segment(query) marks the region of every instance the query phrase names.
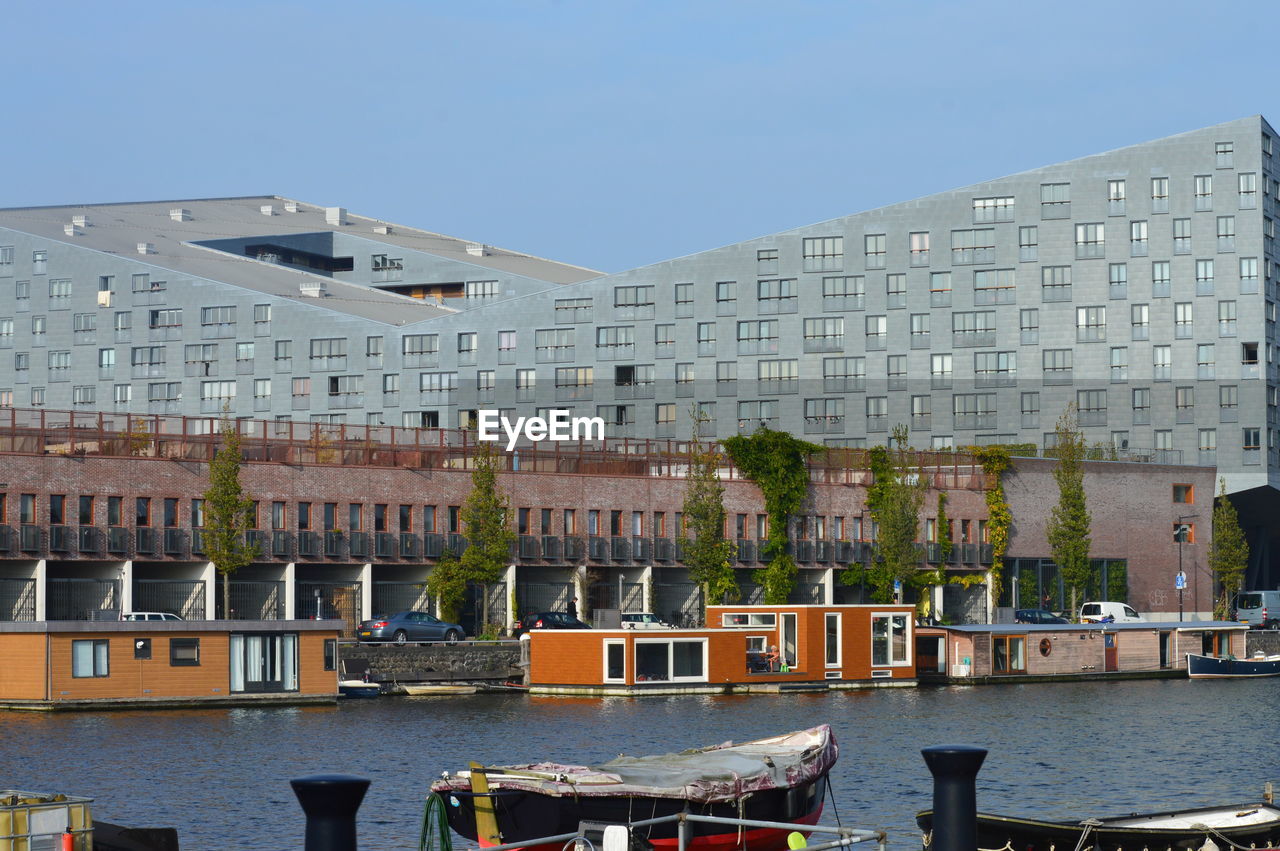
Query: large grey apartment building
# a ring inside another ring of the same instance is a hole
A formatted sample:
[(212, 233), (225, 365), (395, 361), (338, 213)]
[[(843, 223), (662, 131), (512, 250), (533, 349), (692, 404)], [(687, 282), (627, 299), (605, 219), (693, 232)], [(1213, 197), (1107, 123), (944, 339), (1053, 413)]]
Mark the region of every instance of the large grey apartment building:
[(882, 443), (894, 424), (908, 424), (916, 446), (1051, 441), (1056, 418), (1073, 402), (1089, 441), (1174, 463), (1217, 464), (1256, 533), (1277, 501), (1276, 253), (1277, 175), (1275, 132), (1259, 115), (611, 275), (273, 196), (0, 210), (0, 350), (0, 404), (22, 407), (218, 415), (436, 427), (463, 425), (486, 407), (528, 414), (558, 408), (606, 419), (609, 436), (687, 437), (695, 405), (706, 415), (705, 433), (725, 436), (766, 424), (836, 446)]

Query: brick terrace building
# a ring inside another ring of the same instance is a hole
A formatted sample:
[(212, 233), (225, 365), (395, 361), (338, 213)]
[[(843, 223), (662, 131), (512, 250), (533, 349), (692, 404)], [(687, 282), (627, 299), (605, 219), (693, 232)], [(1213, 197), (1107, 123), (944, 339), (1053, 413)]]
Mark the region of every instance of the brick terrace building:
[[(162, 610), (199, 620), (217, 614), (217, 576), (201, 550), (202, 494), (207, 487), (207, 463), (218, 443), (211, 421), (169, 417), (129, 418), (9, 409), (0, 424), (0, 620), (88, 619), (116, 610)], [(468, 463), (475, 440), (466, 432), (241, 421), (246, 459), (241, 480), (258, 505), (259, 562), (237, 573), (231, 583), (233, 618), (343, 617), (349, 626), (376, 613), (431, 606), (423, 583), (442, 552), (464, 548), (459, 511), (471, 487)], [(489, 590), (493, 620), (510, 622), (509, 601), (524, 611), (560, 608), (575, 595), (585, 610), (604, 607), (651, 611), (688, 625), (699, 621), (703, 602), (680, 562), (677, 529), (685, 491), (683, 446), (677, 443), (611, 440), (506, 454), (501, 484), (510, 498), (517, 542), (505, 583)], [(1093, 518), (1093, 555), (1104, 562), (1104, 588), (1128, 588), (1128, 600), (1143, 611), (1176, 612), (1173, 579), (1180, 557), (1190, 579), (1186, 611), (1208, 612), (1212, 593), (1206, 566), (1213, 468), (1090, 461), (1085, 480)], [(860, 450), (833, 450), (811, 460), (811, 496), (790, 532), (801, 571), (792, 602), (815, 604), (862, 602), (861, 589), (838, 583), (844, 566), (869, 559), (873, 534), (865, 503), (869, 475)], [(996, 606), (1066, 605), (1042, 529), (1056, 495), (1051, 462), (1019, 458), (1004, 479), (1014, 520), (1001, 599), (990, 600), (990, 581), (968, 591), (953, 583), (935, 589), (934, 608), (957, 620), (987, 621)], [(937, 493), (946, 490), (954, 547), (947, 571), (965, 575), (988, 570), (986, 475), (964, 452), (923, 452), (917, 459), (933, 480), (922, 510), (922, 539), (936, 541)], [(757, 487), (728, 466), (722, 471), (731, 537), (737, 540), (743, 603), (760, 602), (760, 588), (751, 581), (768, 520)], [(940, 563), (940, 546), (925, 544), (921, 566)], [(1193, 528), (1185, 545), (1172, 543), (1175, 523)]]

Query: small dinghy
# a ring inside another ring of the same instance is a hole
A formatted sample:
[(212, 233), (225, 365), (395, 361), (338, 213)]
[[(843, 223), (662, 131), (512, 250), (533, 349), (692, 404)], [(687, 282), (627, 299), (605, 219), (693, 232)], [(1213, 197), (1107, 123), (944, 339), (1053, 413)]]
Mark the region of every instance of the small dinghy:
[[(1020, 851), (1045, 851), (1095, 848), (1110, 851), (1184, 851), (1276, 848), (1280, 843), (1280, 808), (1264, 803), (1247, 803), (1150, 814), (1140, 814), (1072, 822), (1056, 822), (981, 813), (977, 813), (977, 843), (979, 848), (996, 849), (1008, 847)], [(926, 851), (932, 846), (932, 810), (917, 814), (917, 823), (922, 831)]]

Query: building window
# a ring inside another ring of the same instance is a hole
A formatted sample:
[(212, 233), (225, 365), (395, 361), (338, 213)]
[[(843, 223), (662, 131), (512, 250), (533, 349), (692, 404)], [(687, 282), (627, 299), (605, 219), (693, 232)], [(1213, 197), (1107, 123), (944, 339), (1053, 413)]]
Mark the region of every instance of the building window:
[(693, 316), (694, 302), (693, 283), (676, 283), (674, 289), (675, 318), (688, 318)]
[(876, 614), (872, 616), (871, 643), (872, 666), (893, 666), (909, 664), (909, 633), (908, 616), (904, 614)]
[(1109, 298), (1121, 300), (1128, 298), (1128, 288), (1127, 263), (1111, 263), (1109, 267)]
[(757, 282), (758, 312), (763, 315), (790, 313), (795, 313), (797, 309), (796, 279), (781, 279), (779, 280), (761, 280)]
[(1167, 213), (1169, 209), (1169, 177), (1157, 177), (1151, 179), (1151, 187), (1152, 209), (1152, 213)]
[(1258, 261), (1256, 257), (1239, 258), (1239, 268), (1240, 290), (1242, 294), (1258, 293)]
[(716, 324), (712, 322), (697, 323), (696, 333), (697, 335), (697, 352), (699, 356), (714, 356), (716, 348)]
[(313, 370), (321, 371), (346, 368), (347, 338), (321, 338), (310, 340), (310, 363)]
[(1039, 343), (1039, 310), (1035, 308), (1020, 309), (1020, 343), (1024, 345), (1035, 345)]
[(1021, 226), (1018, 231), (1019, 235), (1019, 262), (1035, 262), (1038, 258), (1038, 226)]
[(104, 639), (95, 640), (75, 640), (71, 641), (72, 649), (72, 678), (105, 678), (110, 676), (109, 669), (109, 641)]
[(1041, 268), (1042, 286), (1042, 302), (1066, 302), (1072, 300), (1071, 279), (1071, 266), (1047, 266)]
[(196, 667), (200, 662), (200, 639), (169, 639), (169, 664), (173, 667)]
[(1066, 183), (1041, 184), (1041, 205), (1042, 219), (1057, 219), (1070, 218), (1070, 184)]
[(952, 303), (952, 289), (951, 272), (934, 272), (930, 274), (930, 307), (950, 307)]
[(953, 366), (953, 356), (949, 353), (931, 354), (930, 371), (932, 389), (947, 389), (952, 386)]
[(1085, 223), (1076, 225), (1076, 259), (1093, 259), (1105, 257), (1105, 227), (1103, 223)]
[(995, 269), (993, 270), (975, 270), (974, 275), (974, 305), (1005, 304), (1011, 304), (1015, 302), (1015, 269)]
[(929, 262), (930, 238), (929, 232), (912, 232), (909, 237), (910, 253), (910, 266), (927, 266)]
[(1106, 325), (1105, 306), (1097, 306), (1095, 307), (1083, 307), (1077, 308), (1077, 342), (1091, 342), (1106, 341)]
[(980, 224), (1013, 221), (1015, 198), (1011, 196), (979, 198), (973, 199), (973, 223)]
[(1210, 259), (1195, 260), (1196, 291), (1197, 295), (1212, 295), (1214, 290), (1214, 261)]
[(777, 249), (762, 249), (757, 251), (757, 275), (764, 276), (778, 274), (779, 253)]
[(1108, 180), (1108, 215), (1125, 215), (1126, 185), (1124, 180)]
[(843, 236), (804, 238), (802, 242), (803, 271), (808, 272), (838, 271), (842, 269), (843, 259)]
[(1191, 253), (1191, 220), (1188, 218), (1173, 219), (1174, 254), (1187, 254)]
[(843, 317), (805, 318), (803, 326), (804, 342), (804, 352), (840, 351), (843, 349), (844, 323)]
[(1130, 221), (1131, 238), (1130, 253), (1133, 257), (1147, 256), (1148, 252), (1148, 223), (1145, 221)]
[(988, 228), (952, 231), (952, 264), (957, 265), (965, 265), (995, 262), (995, 230)]
[(1152, 298), (1167, 298), (1171, 296), (1171, 267), (1169, 261), (1154, 261), (1152, 265)]
[(1193, 305), (1189, 302), (1183, 302), (1174, 304), (1175, 339), (1190, 339), (1193, 335)]
[(1243, 173), (1238, 175), (1238, 203), (1239, 209), (1255, 209), (1257, 205), (1257, 173)]
[(845, 277), (823, 277), (823, 311), (863, 310), (865, 298), (865, 276), (847, 276)]
[(588, 323), (592, 321), (593, 311), (593, 300), (589, 298), (575, 298), (571, 299), (556, 299), (554, 304), (555, 318), (556, 324)]
[(1219, 216), (1216, 221), (1217, 227), (1217, 249), (1219, 253), (1231, 252), (1235, 251), (1235, 237), (1236, 233), (1234, 216)]
[(575, 341), (574, 328), (556, 328), (554, 329), (540, 329), (535, 331), (535, 362), (543, 363), (560, 362), (568, 362), (573, 360)]
[(881, 315), (877, 316), (865, 316), (866, 350), (881, 350), (886, 348), (887, 340), (887, 317)]
[(1047, 384), (1067, 384), (1071, 382), (1073, 370), (1073, 351), (1069, 349), (1045, 349), (1042, 353), (1043, 381)]
[(1218, 324), (1220, 337), (1235, 337), (1237, 332), (1237, 303), (1233, 300), (1218, 302)]
[(615, 318), (620, 319), (652, 319), (655, 315), (655, 308), (654, 285), (640, 285), (638, 286), (620, 286), (614, 288), (614, 302)]
[(906, 275), (901, 273), (886, 275), (886, 308), (891, 309), (905, 308), (907, 295), (906, 284)]
[(1212, 209), (1213, 180), (1212, 175), (1199, 175), (1194, 177), (1194, 207), (1195, 211), (1208, 211)]
[(865, 269), (884, 269), (886, 264), (886, 236), (882, 234), (864, 235)]
[(757, 321), (741, 321), (737, 323), (737, 332), (738, 354), (742, 355), (759, 354), (776, 354), (778, 350), (778, 320), (761, 320)]
[(823, 393), (861, 392), (865, 391), (866, 365), (865, 358), (842, 357), (840, 358), (826, 358), (823, 362)]
[(1158, 381), (1167, 381), (1172, 379), (1172, 358), (1170, 345), (1157, 345), (1152, 348), (1153, 360), (1153, 368), (1152, 379)]
[(1217, 142), (1215, 145), (1215, 168), (1233, 168), (1233, 156), (1234, 146), (1233, 142)]
[(1128, 380), (1128, 347), (1112, 347), (1110, 350), (1110, 381), (1113, 383), (1122, 383)]

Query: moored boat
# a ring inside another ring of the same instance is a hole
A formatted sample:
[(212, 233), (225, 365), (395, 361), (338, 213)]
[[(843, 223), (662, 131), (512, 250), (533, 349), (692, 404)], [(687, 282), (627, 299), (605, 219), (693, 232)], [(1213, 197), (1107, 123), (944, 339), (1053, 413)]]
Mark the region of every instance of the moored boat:
[[(455, 832), (485, 847), (533, 840), (577, 831), (583, 821), (624, 824), (688, 811), (695, 814), (786, 823), (799, 826), (816, 824), (821, 816), (828, 774), (839, 753), (829, 726), (821, 725), (812, 729), (735, 744), (728, 743), (671, 754), (619, 758), (595, 767), (544, 762), (500, 767), (472, 766), (472, 770), (448, 775), (432, 784), (432, 790), (446, 798), (448, 822)], [(759, 851), (787, 847), (787, 829), (746, 828), (694, 823), (689, 848), (716, 851), (744, 847)], [(660, 849), (674, 849), (678, 846), (675, 823), (636, 828), (636, 835)], [(557, 851), (563, 843), (540, 846)]]
[[(1054, 848), (1094, 848), (1116, 851), (1193, 851), (1203, 848), (1275, 848), (1280, 841), (1280, 809), (1266, 803), (1248, 803), (1148, 814), (1141, 814), (1068, 822), (1057, 822), (982, 813), (977, 813), (977, 844), (979, 848), (1012, 848), (1018, 851), (1049, 851)], [(917, 822), (923, 833), (925, 850), (931, 848), (933, 811), (923, 811), (917, 815)]]
[(381, 687), (379, 683), (360, 680), (340, 680), (338, 684), (339, 692), (342, 697), (353, 698), (361, 698), (376, 697), (381, 694)]
[(1250, 677), (1261, 677), (1280, 676), (1280, 655), (1265, 656), (1259, 653), (1247, 658), (1236, 658), (1231, 655), (1220, 657), (1187, 653), (1187, 669), (1189, 678)]
[(400, 684), (399, 688), (408, 696), (434, 696), (471, 695), (477, 693), (478, 689), (474, 684), (434, 683), (422, 683), (418, 684)]

